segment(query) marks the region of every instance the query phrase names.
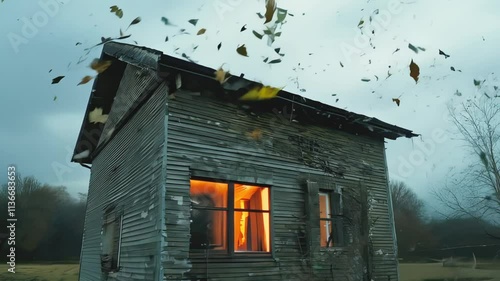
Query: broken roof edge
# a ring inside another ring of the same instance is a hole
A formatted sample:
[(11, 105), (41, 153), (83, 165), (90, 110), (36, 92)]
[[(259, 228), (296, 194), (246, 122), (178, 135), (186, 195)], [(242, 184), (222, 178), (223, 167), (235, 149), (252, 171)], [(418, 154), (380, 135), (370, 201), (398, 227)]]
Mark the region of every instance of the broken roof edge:
[[(137, 46), (129, 44), (114, 42), (109, 42), (104, 44), (101, 55), (101, 59), (110, 57), (117, 61), (121, 61), (123, 65), (129, 64), (143, 68), (148, 68), (157, 72), (158, 76), (162, 76), (160, 72), (163, 66), (183, 72), (187, 72), (205, 78), (214, 79), (214, 74), (216, 70), (199, 64), (163, 54), (163, 52), (142, 46)], [(387, 123), (375, 118), (359, 114), (342, 109), (317, 101), (283, 90), (281, 90), (276, 98), (296, 103), (316, 110), (323, 115), (330, 114), (342, 117), (346, 122), (362, 126), (373, 133), (380, 135), (385, 138), (394, 140), (400, 137), (410, 138), (419, 136), (410, 130)], [(107, 71), (101, 74), (95, 79), (79, 135), (71, 161), (79, 163), (91, 163), (90, 155), (76, 160), (76, 156), (84, 152), (79, 147), (84, 138), (88, 138), (89, 133), (92, 132), (91, 139), (94, 139), (93, 133), (99, 130), (97, 138), (100, 138), (103, 129), (93, 128), (98, 126), (88, 122), (88, 115), (92, 109), (96, 107), (105, 100), (109, 112), (124, 69), (116, 75), (112, 75), (106, 72), (114, 70), (111, 66)], [(112, 94), (108, 92), (106, 99), (98, 95), (100, 88), (109, 83), (116, 83)], [(260, 85), (260, 83), (246, 79), (242, 77), (231, 75), (229, 79), (235, 79), (243, 82), (248, 85)], [(96, 143), (91, 151), (95, 150)], [(375, 127), (378, 132), (373, 132)], [(120, 76), (119, 80), (114, 76)]]

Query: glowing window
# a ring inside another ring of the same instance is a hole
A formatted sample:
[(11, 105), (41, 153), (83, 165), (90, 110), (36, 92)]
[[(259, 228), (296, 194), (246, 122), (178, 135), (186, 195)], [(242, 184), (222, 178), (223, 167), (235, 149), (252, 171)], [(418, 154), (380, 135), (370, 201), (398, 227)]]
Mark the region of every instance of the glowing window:
[(320, 233), (320, 243), (321, 247), (343, 246), (343, 230), (342, 207), (341, 193), (334, 192), (330, 191), (324, 191), (319, 193), (319, 201)]
[(190, 250), (210, 250), (230, 252), (270, 252), (270, 198), (269, 187), (235, 183), (223, 183), (200, 180), (191, 180), (190, 192), (192, 209), (191, 216), (191, 235)]

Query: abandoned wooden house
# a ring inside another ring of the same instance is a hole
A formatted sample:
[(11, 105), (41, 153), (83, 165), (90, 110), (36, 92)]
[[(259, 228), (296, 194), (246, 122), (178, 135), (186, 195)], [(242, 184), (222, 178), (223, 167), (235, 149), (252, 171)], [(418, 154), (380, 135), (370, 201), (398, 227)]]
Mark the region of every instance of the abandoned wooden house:
[(147, 48), (111, 42), (104, 45), (101, 60), (111, 60), (109, 68), (96, 77), (72, 160), (91, 170), (81, 257), (80, 281), (115, 280), (398, 280), (397, 251), (385, 153), (384, 140), (417, 136), (411, 131), (281, 90), (275, 98), (262, 100), (241, 100), (242, 96), (252, 90), (263, 89), (261, 84), (244, 79), (242, 75), (233, 76)]

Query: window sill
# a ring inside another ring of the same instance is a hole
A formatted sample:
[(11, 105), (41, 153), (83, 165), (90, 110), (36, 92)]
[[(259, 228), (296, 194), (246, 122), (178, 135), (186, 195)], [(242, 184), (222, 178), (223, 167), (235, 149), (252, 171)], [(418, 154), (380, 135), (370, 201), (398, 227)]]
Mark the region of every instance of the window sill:
[(341, 252), (346, 251), (349, 249), (345, 246), (339, 246), (335, 247), (327, 247), (329, 248), (324, 247), (320, 248), (320, 252)]
[(224, 262), (228, 261), (237, 262), (241, 261), (244, 262), (248, 261), (249, 259), (260, 260), (273, 260), (272, 253), (246, 252), (241, 252), (232, 254), (224, 253), (208, 253), (208, 257), (203, 253), (195, 253), (191, 252), (188, 257), (193, 260), (203, 260), (207, 259), (207, 258), (213, 262)]

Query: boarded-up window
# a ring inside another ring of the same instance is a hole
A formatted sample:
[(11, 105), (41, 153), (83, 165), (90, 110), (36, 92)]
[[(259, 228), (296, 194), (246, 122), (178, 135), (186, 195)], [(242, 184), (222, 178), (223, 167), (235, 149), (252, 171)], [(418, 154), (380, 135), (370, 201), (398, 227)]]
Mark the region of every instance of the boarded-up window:
[(344, 245), (343, 232), (344, 232), (342, 214), (342, 198), (341, 189), (337, 189), (334, 191), (330, 190), (326, 191), (322, 190), (319, 194), (319, 200), (320, 232), (320, 243), (321, 247), (336, 247)]
[(114, 272), (118, 271), (119, 267), (120, 252), (123, 217), (121, 214), (118, 214), (115, 208), (110, 208), (105, 211), (104, 217), (102, 233), (102, 242), (101, 263), (101, 267), (103, 272)]
[(224, 183), (204, 180), (191, 180), (190, 196), (192, 205), (191, 222), (191, 233), (190, 250), (212, 250), (230, 253), (239, 252), (270, 252), (270, 196), (269, 187), (229, 182)]

